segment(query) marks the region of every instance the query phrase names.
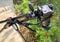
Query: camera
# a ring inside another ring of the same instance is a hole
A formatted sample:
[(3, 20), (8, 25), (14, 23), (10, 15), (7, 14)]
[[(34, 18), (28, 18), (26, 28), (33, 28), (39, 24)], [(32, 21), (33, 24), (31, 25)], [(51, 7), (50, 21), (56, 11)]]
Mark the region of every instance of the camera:
[[(50, 22), (50, 18), (52, 17), (54, 12), (53, 11), (53, 4), (49, 4), (40, 6), (39, 5), (35, 11), (33, 5), (29, 4), (29, 7), (31, 11), (29, 14), (31, 19), (33, 16), (32, 17), (33, 13), (35, 18), (36, 17), (37, 18), (37, 22), (41, 24), (43, 28), (47, 29), (48, 31), (51, 27)], [(29, 17), (29, 16), (28, 15), (28, 17)]]

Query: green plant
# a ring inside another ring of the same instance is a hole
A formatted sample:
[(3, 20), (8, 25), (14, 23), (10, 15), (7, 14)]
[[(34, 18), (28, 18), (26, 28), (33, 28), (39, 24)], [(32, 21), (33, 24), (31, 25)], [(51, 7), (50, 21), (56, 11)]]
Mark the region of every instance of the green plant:
[(22, 13), (27, 13), (25, 12), (29, 11), (28, 2), (28, 0), (22, 0), (22, 3), (20, 5), (16, 4), (15, 7), (16, 12), (19, 12), (17, 11), (22, 10)]

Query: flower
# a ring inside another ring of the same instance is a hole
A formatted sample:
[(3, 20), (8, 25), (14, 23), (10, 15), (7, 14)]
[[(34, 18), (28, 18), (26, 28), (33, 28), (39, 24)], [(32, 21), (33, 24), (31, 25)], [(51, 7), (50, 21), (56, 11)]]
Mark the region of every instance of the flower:
[(54, 16), (52, 16), (52, 19), (54, 19)]
[(46, 36), (47, 37), (50, 35), (47, 33)]

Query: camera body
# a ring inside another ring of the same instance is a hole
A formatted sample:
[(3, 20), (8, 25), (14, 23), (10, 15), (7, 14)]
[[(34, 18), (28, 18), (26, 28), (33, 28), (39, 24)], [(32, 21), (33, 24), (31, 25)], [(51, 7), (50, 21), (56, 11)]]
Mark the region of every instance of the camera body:
[(38, 15), (39, 13), (41, 17), (42, 15), (42, 19), (43, 21), (41, 23), (42, 27), (48, 30), (51, 28), (50, 21), (51, 16), (52, 17), (54, 12), (53, 11), (53, 5), (51, 4), (47, 4), (49, 5), (38, 6), (38, 11), (37, 9), (38, 13)]

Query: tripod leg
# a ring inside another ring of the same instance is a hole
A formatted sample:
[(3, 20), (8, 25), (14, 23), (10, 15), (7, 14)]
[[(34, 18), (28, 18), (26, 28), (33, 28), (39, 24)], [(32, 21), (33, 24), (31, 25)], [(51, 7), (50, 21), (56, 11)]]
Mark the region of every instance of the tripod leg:
[(8, 23), (6, 23), (2, 29), (0, 31), (1, 32), (5, 29), (7, 28)]
[(15, 24), (12, 25), (15, 30), (19, 33), (24, 40), (26, 42), (27, 42), (20, 31), (19, 30), (17, 25)]
[(32, 29), (27, 26), (24, 27), (26, 27), (30, 30), (34, 32), (36, 32), (36, 31)]
[(37, 24), (25, 23), (21, 23), (21, 22), (17, 20), (17, 22), (20, 26), (21, 24), (26, 27), (30, 30), (34, 32), (35, 32), (37, 31), (30, 29), (32, 28), (27, 27), (30, 25), (28, 24), (33, 25), (37, 25)]

